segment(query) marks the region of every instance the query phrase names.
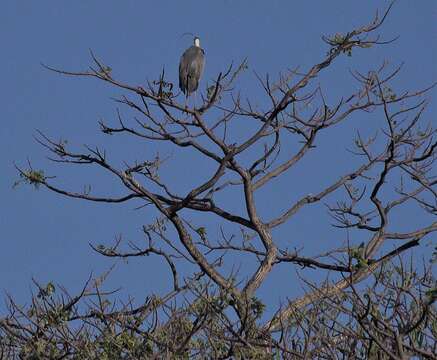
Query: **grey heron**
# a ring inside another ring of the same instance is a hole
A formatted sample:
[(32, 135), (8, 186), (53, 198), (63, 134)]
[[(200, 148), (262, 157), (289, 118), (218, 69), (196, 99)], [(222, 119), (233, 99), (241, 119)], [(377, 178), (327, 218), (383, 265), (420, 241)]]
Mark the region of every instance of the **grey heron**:
[(200, 79), (202, 75), (205, 62), (205, 55), (204, 51), (200, 46), (200, 39), (196, 36), (194, 39), (194, 44), (186, 50), (181, 57), (179, 67), (179, 86), (183, 93), (188, 97), (192, 93), (196, 91), (198, 87)]

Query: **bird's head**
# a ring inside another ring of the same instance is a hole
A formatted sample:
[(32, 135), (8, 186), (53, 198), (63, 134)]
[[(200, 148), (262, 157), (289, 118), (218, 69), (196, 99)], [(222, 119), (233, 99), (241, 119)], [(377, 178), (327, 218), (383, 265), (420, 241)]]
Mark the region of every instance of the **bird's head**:
[(194, 46), (199, 47), (200, 47), (200, 38), (196, 36), (194, 38)]

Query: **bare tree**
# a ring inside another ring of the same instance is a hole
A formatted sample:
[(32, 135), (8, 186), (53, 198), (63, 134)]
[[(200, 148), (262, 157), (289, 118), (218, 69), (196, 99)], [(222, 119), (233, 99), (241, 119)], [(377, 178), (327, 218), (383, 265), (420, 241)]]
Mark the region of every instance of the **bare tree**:
[[(159, 296), (152, 292), (139, 308), (112, 300), (114, 294), (101, 288), (107, 274), (97, 279), (89, 279), (80, 294), (72, 296), (64, 288), (35, 283), (37, 292), (29, 306), (21, 306), (9, 298), (10, 313), (0, 320), (0, 347), (4, 358), (103, 359), (198, 358), (381, 359), (436, 358), (437, 318), (433, 304), (437, 295), (435, 280), (427, 264), (420, 268), (402, 254), (419, 245), (423, 238), (437, 230), (437, 180), (433, 173), (437, 146), (436, 131), (431, 122), (422, 119), (427, 103), (425, 96), (432, 86), (415, 91), (395, 90), (391, 82), (401, 74), (401, 67), (392, 68), (386, 63), (365, 73), (350, 72), (357, 91), (346, 94), (334, 104), (327, 103), (325, 93), (330, 86), (316, 83), (319, 74), (334, 64), (338, 57), (389, 43), (377, 34), (392, 6), (381, 16), (377, 16), (368, 24), (345, 33), (323, 38), (330, 49), (321, 60), (304, 72), (290, 70), (275, 80), (258, 78), (270, 105), (264, 110), (233, 90), (239, 74), (247, 69), (246, 62), (220, 73), (197, 107), (188, 107), (162, 72), (159, 79), (144, 86), (130, 85), (114, 78), (110, 68), (92, 54), (93, 66), (86, 71), (76, 72), (47, 68), (64, 75), (97, 79), (126, 92), (117, 102), (136, 113), (133, 121), (125, 120), (120, 110), (117, 114), (118, 123), (114, 125), (100, 121), (101, 132), (110, 135), (128, 134), (134, 140), (156, 143), (167, 149), (178, 149), (173, 156), (188, 151), (196, 153), (213, 164), (214, 170), (205, 181), (193, 183), (186, 193), (176, 193), (174, 182), (163, 180), (159, 173), (166, 161), (159, 156), (116, 167), (101, 148), (87, 147), (82, 152), (64, 141), (56, 141), (39, 131), (36, 140), (49, 151), (51, 160), (60, 164), (94, 166), (117, 179), (125, 194), (118, 197), (93, 195), (90, 191), (76, 192), (65, 189), (53, 177), (31, 167), (18, 167), (20, 180), (65, 196), (94, 202), (119, 203), (135, 201), (157, 216), (153, 222), (143, 226), (144, 243), (126, 243), (119, 237), (113, 245), (92, 246), (102, 256), (117, 258), (159, 256), (169, 267), (173, 286), (169, 293)], [(368, 139), (358, 132), (354, 135), (354, 148), (348, 150), (357, 157), (359, 165), (340, 175), (329, 185), (301, 198), (277, 216), (269, 218), (259, 216), (264, 205), (255, 198), (269, 184), (277, 181), (316, 148), (320, 134), (331, 128), (330, 135), (341, 124), (352, 120), (359, 111), (371, 114), (379, 121), (381, 131)], [(304, 257), (301, 251), (281, 247), (273, 232), (276, 227), (285, 227), (301, 210), (312, 205), (326, 206), (335, 227), (342, 229), (351, 238), (368, 239), (357, 247), (348, 242), (325, 253)], [(327, 279), (314, 284), (301, 278), (308, 292), (283, 304), (265, 304), (257, 296), (257, 291), (278, 264), (317, 271)], [(400, 208), (406, 211), (421, 211), (425, 224), (405, 232), (391, 217)], [(233, 236), (223, 225), (220, 237), (211, 236), (208, 227), (196, 225), (204, 218), (216, 219), (241, 233)], [(221, 195), (230, 189), (240, 192), (246, 211), (242, 214), (230, 210), (234, 198)], [(242, 256), (256, 261), (256, 270), (236, 269)], [(233, 134), (239, 121), (244, 121), (248, 129), (243, 136)], [(267, 307), (274, 315), (266, 320), (262, 315)], [(299, 148), (291, 153), (289, 143), (298, 144)]]

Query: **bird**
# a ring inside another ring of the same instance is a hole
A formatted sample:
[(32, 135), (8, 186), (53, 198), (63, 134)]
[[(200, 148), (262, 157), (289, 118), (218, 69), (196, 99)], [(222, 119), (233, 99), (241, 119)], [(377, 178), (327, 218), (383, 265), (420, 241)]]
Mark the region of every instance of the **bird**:
[(195, 36), (194, 39), (194, 43), (192, 46), (185, 50), (180, 59), (179, 68), (179, 86), (181, 90), (187, 97), (198, 89), (199, 82), (203, 72), (205, 61), (205, 54), (204, 50), (200, 46), (200, 41), (199, 37)]

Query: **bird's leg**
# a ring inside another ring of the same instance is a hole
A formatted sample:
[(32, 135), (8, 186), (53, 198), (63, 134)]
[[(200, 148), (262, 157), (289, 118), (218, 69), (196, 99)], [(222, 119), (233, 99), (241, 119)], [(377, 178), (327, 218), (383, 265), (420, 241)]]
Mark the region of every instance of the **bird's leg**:
[(184, 107), (187, 111), (182, 114), (186, 117), (187, 121), (188, 120), (190, 116), (188, 111), (189, 109), (189, 96), (187, 95), (185, 95), (185, 103)]

